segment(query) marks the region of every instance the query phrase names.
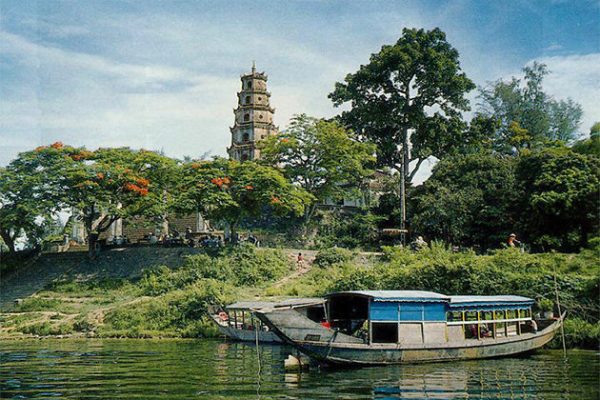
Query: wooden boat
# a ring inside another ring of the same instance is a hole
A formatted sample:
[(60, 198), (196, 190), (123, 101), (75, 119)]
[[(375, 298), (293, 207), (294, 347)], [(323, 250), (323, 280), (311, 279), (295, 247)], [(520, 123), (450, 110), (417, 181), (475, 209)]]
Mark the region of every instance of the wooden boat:
[(320, 323), (311, 320), (292, 309), (262, 309), (255, 312), (256, 316), (283, 340), (318, 362), (326, 364), (349, 365), (374, 365), (473, 359), (507, 356), (531, 351), (541, 347), (550, 341), (562, 323), (564, 315), (557, 319), (537, 320), (532, 319), (533, 299), (517, 296), (446, 296), (438, 293), (422, 291), (349, 291), (328, 294), (325, 304), (326, 322)]
[(311, 321), (315, 321), (319, 322), (324, 319), (324, 299), (320, 298), (298, 298), (275, 302), (253, 301), (244, 301), (235, 303), (227, 306), (223, 309), (219, 309), (215, 308), (214, 312), (210, 315), (211, 319), (215, 322), (220, 332), (225, 336), (231, 339), (241, 341), (250, 341), (254, 342), (258, 339), (259, 342), (268, 343), (279, 343), (283, 340), (268, 328), (268, 326), (254, 316), (253, 311), (265, 308), (275, 310), (292, 310)]

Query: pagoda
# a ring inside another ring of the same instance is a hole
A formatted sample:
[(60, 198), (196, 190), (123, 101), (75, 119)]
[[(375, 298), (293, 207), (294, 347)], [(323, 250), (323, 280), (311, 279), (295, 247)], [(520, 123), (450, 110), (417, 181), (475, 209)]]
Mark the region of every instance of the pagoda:
[(234, 126), (230, 128), (231, 136), (231, 146), (227, 149), (230, 159), (241, 161), (252, 160), (260, 159), (260, 151), (257, 146), (260, 141), (268, 137), (277, 133), (278, 129), (273, 123), (273, 116), (275, 109), (271, 108), (269, 101), (271, 95), (267, 90), (267, 75), (263, 72), (257, 72), (254, 62), (251, 72), (247, 74), (241, 75), (242, 90), (237, 93), (238, 99), (238, 106), (234, 111), (235, 119)]

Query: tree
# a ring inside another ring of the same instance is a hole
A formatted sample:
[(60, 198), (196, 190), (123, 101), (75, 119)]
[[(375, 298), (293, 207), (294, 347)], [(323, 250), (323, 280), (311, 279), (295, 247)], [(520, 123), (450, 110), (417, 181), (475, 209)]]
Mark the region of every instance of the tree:
[(30, 245), (36, 247), (41, 241), (43, 234), (45, 221), (49, 221), (58, 209), (52, 197), (52, 193), (40, 190), (44, 185), (44, 176), (19, 158), (11, 162), (7, 168), (0, 168), (0, 236), (11, 253), (15, 253), (15, 243), (18, 238), (23, 236), (27, 238)]
[(544, 78), (548, 73), (546, 65), (535, 62), (530, 66), (523, 67), (524, 76), (521, 80), (514, 77), (509, 81), (498, 80), (483, 88), (479, 88), (481, 101), (480, 108), (481, 114), (498, 120), (499, 125), (494, 134), (494, 146), (496, 150), (506, 153), (510, 153), (515, 149), (538, 147), (549, 141), (561, 141), (567, 143), (575, 140), (582, 115), (582, 107), (571, 99), (563, 100), (556, 100), (543, 91), (542, 83)]
[[(264, 141), (261, 148), (261, 162), (265, 164), (278, 167), (290, 181), (312, 195), (313, 199), (322, 202), (326, 200), (340, 200), (363, 183), (365, 178), (373, 172), (367, 167), (374, 162), (375, 147), (366, 143), (361, 143), (354, 139), (352, 135), (337, 122), (327, 122), (302, 114), (294, 117), (286, 131), (276, 136), (271, 136)], [(304, 221), (307, 225), (313, 216), (317, 203), (306, 204), (304, 215)]]
[(575, 251), (586, 246), (590, 236), (597, 233), (599, 228), (598, 214), (599, 184), (600, 159), (594, 155), (578, 154), (567, 148), (563, 147), (534, 152), (522, 157), (516, 172), (518, 187), (515, 198), (519, 199), (518, 208), (523, 232), (529, 237), (532, 244), (542, 250), (557, 249)]
[(271, 208), (273, 212), (280, 215), (290, 213), (301, 215), (304, 210), (304, 205), (312, 201), (312, 197), (303, 190), (289, 183), (281, 173), (272, 167), (259, 165), (253, 162), (238, 162), (219, 158), (212, 161), (194, 161), (183, 165), (182, 177), (178, 187), (178, 193), (174, 207), (179, 213), (200, 212), (209, 219), (219, 221), (225, 221), (229, 226), (232, 236), (235, 240), (238, 225), (245, 219), (259, 215), (266, 208)]
[(63, 209), (69, 208), (80, 215), (87, 235), (90, 257), (94, 256), (95, 246), (100, 234), (108, 229), (116, 219), (137, 216), (146, 216), (153, 217), (161, 214), (165, 209), (164, 199), (165, 181), (150, 181), (149, 176), (157, 177), (165, 174), (158, 171), (162, 168), (168, 168), (173, 162), (166, 158), (151, 152), (131, 150), (127, 148), (109, 149), (100, 149), (94, 152), (89, 151), (84, 148), (76, 148), (57, 142), (50, 146), (41, 146), (34, 150), (21, 155), (21, 161), (37, 174), (43, 177), (43, 184), (37, 185), (32, 198), (49, 197), (56, 208)]
[(380, 165), (396, 169), (400, 172), (400, 188), (401, 228), (405, 229), (406, 213), (405, 187), (409, 185), (423, 162), (431, 156), (441, 159), (455, 146), (463, 141), (472, 141), (465, 136), (475, 131), (466, 129), (460, 113), (469, 109), (465, 94), (476, 87), (461, 70), (457, 51), (446, 40), (445, 33), (437, 28), (430, 31), (404, 28), (402, 35), (394, 45), (384, 45), (379, 53), (372, 54), (369, 64), (361, 66), (356, 73), (347, 75), (343, 83), (336, 83), (335, 89), (329, 96), (336, 106), (350, 102), (350, 110), (342, 112), (340, 120), (361, 136), (375, 143), (377, 147), (377, 158)]
[(411, 223), (411, 229), (431, 239), (439, 239), (462, 246), (477, 246), (482, 249), (498, 247), (516, 226), (514, 203), (516, 158), (487, 153), (454, 156), (441, 161), (433, 168), (432, 175), (422, 186), (415, 188), (413, 195), (414, 213)]
[[(459, 112), (468, 110), (468, 100), (463, 96), (476, 87), (460, 69), (458, 52), (447, 42), (444, 32), (437, 28), (430, 31), (404, 28), (401, 38), (393, 45), (384, 45), (379, 53), (372, 54), (369, 64), (361, 66), (356, 73), (347, 75), (343, 83), (336, 83), (335, 89), (329, 96), (336, 106), (350, 102), (350, 110), (342, 112), (340, 118), (343, 123), (353, 129), (356, 133), (377, 145), (377, 158), (380, 165), (403, 170), (406, 181), (410, 182), (425, 159), (432, 156), (442, 159), (452, 147), (459, 144), (464, 137), (455, 138), (466, 132)], [(413, 150), (409, 153), (409, 139)]]
[(590, 138), (580, 140), (575, 142), (572, 148), (574, 152), (590, 155), (594, 155), (600, 158), (600, 122), (596, 122), (590, 129)]

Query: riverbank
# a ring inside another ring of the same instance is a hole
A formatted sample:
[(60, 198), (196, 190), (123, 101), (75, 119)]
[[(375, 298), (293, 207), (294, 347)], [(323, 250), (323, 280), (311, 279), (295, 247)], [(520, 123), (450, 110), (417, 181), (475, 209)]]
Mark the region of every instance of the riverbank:
[(162, 257), (174, 265), (163, 265), (155, 261), (146, 268), (141, 267), (145, 257), (153, 258), (151, 254), (128, 254), (121, 259), (133, 259), (138, 267), (129, 269), (115, 258), (105, 264), (122, 273), (82, 273), (76, 270), (57, 276), (10, 311), (0, 314), (0, 338), (54, 337), (135, 338), (185, 338), (212, 337), (218, 334), (206, 316), (207, 307), (212, 304), (226, 304), (237, 300), (276, 299), (292, 296), (319, 296), (331, 291), (353, 289), (420, 289), (452, 294), (513, 294), (554, 301), (554, 278), (556, 274), (563, 308), (569, 312), (565, 326), (568, 347), (597, 348), (600, 335), (598, 292), (600, 280), (595, 250), (585, 250), (578, 254), (522, 254), (516, 251), (506, 250), (483, 256), (467, 253), (453, 253), (437, 244), (430, 249), (416, 253), (388, 247), (382, 255), (351, 252), (339, 248), (318, 253), (313, 263), (312, 254), (304, 269), (298, 272), (293, 253), (274, 249), (256, 249), (246, 245), (211, 255), (202, 253), (182, 254), (176, 258)]

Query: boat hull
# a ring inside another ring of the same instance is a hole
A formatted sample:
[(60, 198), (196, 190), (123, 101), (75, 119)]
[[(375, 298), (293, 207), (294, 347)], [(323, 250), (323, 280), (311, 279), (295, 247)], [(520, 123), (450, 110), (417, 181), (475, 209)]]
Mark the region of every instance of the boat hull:
[[(548, 343), (554, 336), (561, 323), (560, 319), (538, 333), (528, 333), (512, 337), (493, 339), (470, 339), (458, 342), (454, 342), (419, 344), (368, 344), (360, 342), (357, 338), (333, 331), (314, 324), (314, 330), (308, 329), (308, 323), (301, 318), (290, 313), (284, 314), (277, 312), (259, 312), (255, 314), (286, 342), (294, 346), (303, 353), (320, 363), (338, 365), (379, 365), (477, 359), (509, 356), (529, 352), (539, 348)], [(316, 340), (305, 340), (316, 337), (320, 338)]]

